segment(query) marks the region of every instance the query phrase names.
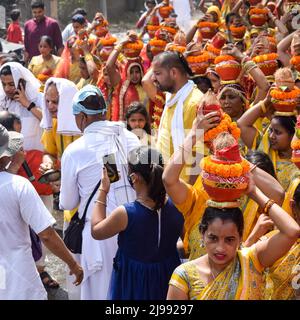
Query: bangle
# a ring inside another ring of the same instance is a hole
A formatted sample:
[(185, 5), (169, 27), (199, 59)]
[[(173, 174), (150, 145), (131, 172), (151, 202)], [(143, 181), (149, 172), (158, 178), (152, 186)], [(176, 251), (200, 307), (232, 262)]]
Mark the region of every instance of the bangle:
[(275, 202), (274, 200), (270, 199), (269, 199), (265, 205), (263, 209), (263, 213), (264, 213), (268, 215), (269, 213), (269, 211)]
[(33, 108), (37, 106), (36, 105), (34, 102), (31, 102), (27, 108), (28, 112), (29, 111)]
[(115, 46), (114, 50), (115, 50), (120, 53), (122, 51), (123, 47), (123, 46), (124, 45), (120, 44), (116, 46)]
[(99, 204), (101, 204), (105, 207), (107, 207), (106, 203), (99, 200), (95, 200), (94, 203)]
[(101, 188), (99, 188), (99, 191), (103, 191), (107, 196), (108, 192), (107, 191)]
[(244, 69), (245, 73), (249, 73), (252, 69), (256, 68), (257, 66), (255, 62), (251, 60), (248, 61), (242, 65), (243, 69)]
[(241, 61), (242, 66), (243, 65), (247, 62), (252, 60), (251, 59), (249, 56), (245, 55)]
[(264, 101), (261, 101), (260, 104), (260, 108), (264, 115), (265, 114), (266, 114), (267, 111), (266, 108)]
[(93, 57), (90, 53), (86, 53), (84, 56), (84, 58), (85, 62), (92, 61), (93, 61)]
[(257, 164), (253, 165), (253, 163), (250, 167), (250, 172), (252, 172), (255, 168), (256, 170)]

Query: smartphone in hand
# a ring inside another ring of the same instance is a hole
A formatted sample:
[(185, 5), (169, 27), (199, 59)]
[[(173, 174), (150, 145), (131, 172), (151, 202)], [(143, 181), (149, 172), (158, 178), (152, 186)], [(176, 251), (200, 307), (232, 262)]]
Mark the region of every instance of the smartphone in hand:
[(17, 89), (20, 90), (21, 90), (21, 84), (22, 86), (25, 91), (26, 85), (26, 81), (22, 78), (19, 79), (19, 80)]
[(103, 163), (106, 169), (111, 183), (117, 182), (119, 180), (119, 176), (116, 164), (115, 155), (116, 154), (110, 154), (103, 157)]

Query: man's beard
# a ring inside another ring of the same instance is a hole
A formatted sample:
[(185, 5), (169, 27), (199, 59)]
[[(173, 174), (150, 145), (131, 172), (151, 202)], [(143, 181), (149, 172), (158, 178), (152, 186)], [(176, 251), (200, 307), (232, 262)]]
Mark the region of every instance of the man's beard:
[(159, 90), (163, 92), (165, 92), (174, 93), (174, 89), (173, 86), (163, 86), (157, 82), (156, 85)]

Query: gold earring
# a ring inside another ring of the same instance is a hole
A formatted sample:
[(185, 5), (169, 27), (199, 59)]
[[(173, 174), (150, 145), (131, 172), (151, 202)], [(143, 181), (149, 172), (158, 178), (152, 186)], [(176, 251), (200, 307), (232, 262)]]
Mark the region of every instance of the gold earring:
[(205, 247), (203, 239), (201, 239), (200, 242), (200, 247), (203, 248)]

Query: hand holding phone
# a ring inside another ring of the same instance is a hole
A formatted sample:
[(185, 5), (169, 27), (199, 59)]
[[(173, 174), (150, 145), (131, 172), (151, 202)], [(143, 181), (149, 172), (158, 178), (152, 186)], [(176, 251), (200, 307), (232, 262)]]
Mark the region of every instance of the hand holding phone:
[(19, 79), (19, 80), (17, 89), (20, 90), (22, 90), (22, 86), (25, 91), (26, 86), (26, 81), (22, 78)]
[(119, 181), (119, 176), (116, 164), (115, 155), (116, 154), (110, 154), (103, 157), (103, 163), (107, 171), (108, 176), (111, 183), (113, 183)]

